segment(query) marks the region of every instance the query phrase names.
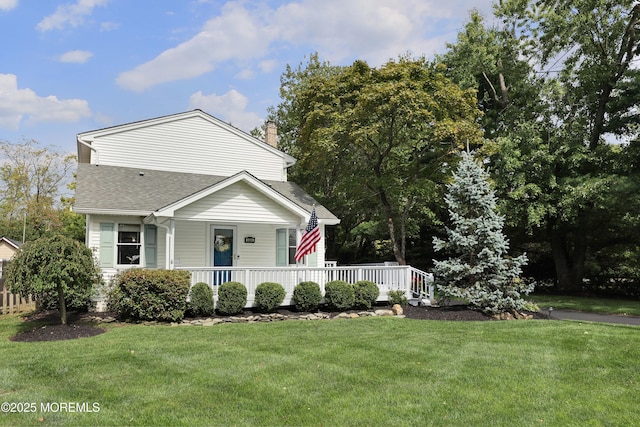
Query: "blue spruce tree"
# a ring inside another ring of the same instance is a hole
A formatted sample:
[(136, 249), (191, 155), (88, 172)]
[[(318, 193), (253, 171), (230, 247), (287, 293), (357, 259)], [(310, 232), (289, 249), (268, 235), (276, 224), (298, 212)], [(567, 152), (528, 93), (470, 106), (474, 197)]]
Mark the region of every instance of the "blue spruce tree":
[(448, 185), (445, 200), (449, 213), (451, 228), (446, 228), (446, 240), (434, 238), (434, 249), (451, 254), (450, 259), (435, 262), (434, 274), (436, 287), (441, 296), (445, 298), (459, 298), (467, 301), (474, 308), (489, 314), (521, 311), (525, 303), (523, 296), (528, 295), (533, 289), (533, 284), (528, 284), (520, 279), (521, 267), (526, 264), (527, 258), (525, 254), (515, 258), (508, 257), (509, 243), (503, 232), (504, 217), (497, 213), (495, 194), (489, 183), (488, 175), (481, 166), (476, 163), (470, 153), (464, 153), (454, 176), (454, 182)]

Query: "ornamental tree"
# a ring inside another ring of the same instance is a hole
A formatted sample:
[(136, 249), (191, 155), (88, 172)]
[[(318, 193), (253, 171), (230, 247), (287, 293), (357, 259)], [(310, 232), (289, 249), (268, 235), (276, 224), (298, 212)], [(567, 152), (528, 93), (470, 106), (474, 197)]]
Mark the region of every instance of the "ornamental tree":
[(89, 299), (100, 280), (100, 276), (91, 252), (85, 245), (68, 237), (58, 235), (38, 239), (24, 244), (9, 263), (6, 273), (6, 283), (11, 292), (26, 295), (31, 294), (41, 299), (50, 293), (56, 293), (58, 298), (58, 306), (62, 324), (67, 324), (65, 298), (76, 298)]
[(496, 206), (496, 198), (488, 180), (488, 175), (481, 166), (474, 161), (471, 154), (464, 153), (455, 173), (453, 182), (447, 186), (445, 200), (449, 213), (451, 228), (446, 228), (446, 240), (434, 237), (434, 250), (451, 253), (451, 258), (440, 261), (434, 260), (435, 266), (434, 270), (435, 282), (438, 292), (445, 298), (460, 298), (468, 301), (470, 305), (486, 313), (494, 314), (521, 310), (525, 302), (522, 298), (533, 290), (533, 284), (527, 284), (520, 279), (521, 267), (527, 263), (526, 254), (513, 258), (508, 256), (509, 243), (503, 233), (504, 217), (498, 214)]

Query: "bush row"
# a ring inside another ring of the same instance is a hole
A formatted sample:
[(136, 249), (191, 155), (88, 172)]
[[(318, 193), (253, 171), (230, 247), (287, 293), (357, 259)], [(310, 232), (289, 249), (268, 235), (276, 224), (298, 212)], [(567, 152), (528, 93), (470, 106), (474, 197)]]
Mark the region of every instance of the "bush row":
[[(216, 308), (220, 314), (229, 315), (240, 313), (247, 304), (247, 288), (240, 282), (226, 282), (219, 286), (217, 304), (214, 308), (213, 292), (208, 284), (199, 282), (190, 289), (190, 277), (188, 272), (176, 270), (155, 270), (133, 269), (118, 274), (108, 295), (108, 309), (117, 313), (122, 318), (139, 320), (180, 321), (186, 314), (197, 317), (212, 315)], [(332, 309), (343, 310), (354, 308), (370, 309), (379, 296), (378, 285), (369, 281), (360, 281), (352, 285), (344, 281), (337, 280), (326, 283), (324, 298), (327, 305)], [(300, 282), (294, 289), (293, 298), (297, 311), (313, 311), (318, 309), (323, 297), (320, 287), (315, 281)], [(279, 283), (265, 282), (257, 286), (255, 294), (255, 303), (258, 309), (264, 312), (271, 312), (281, 305), (285, 296), (285, 289)], [(401, 302), (403, 295), (390, 294), (392, 303)]]

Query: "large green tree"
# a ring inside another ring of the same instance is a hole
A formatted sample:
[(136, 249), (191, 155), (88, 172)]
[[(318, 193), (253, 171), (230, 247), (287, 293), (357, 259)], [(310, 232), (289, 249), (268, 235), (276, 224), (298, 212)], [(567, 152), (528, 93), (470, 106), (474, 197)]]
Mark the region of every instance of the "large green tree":
[(478, 309), (487, 313), (495, 314), (521, 311), (525, 303), (524, 297), (533, 290), (533, 285), (525, 283), (520, 277), (522, 265), (526, 264), (528, 258), (524, 254), (517, 257), (509, 257), (509, 242), (503, 232), (504, 218), (497, 211), (496, 197), (489, 181), (489, 175), (476, 163), (471, 154), (464, 153), (455, 173), (453, 182), (448, 185), (445, 201), (449, 212), (450, 226), (446, 228), (446, 239), (434, 238), (435, 250), (447, 253), (450, 257), (443, 260), (435, 261), (434, 273), (437, 290), (445, 298), (462, 298)]
[(473, 91), (462, 90), (444, 75), (444, 69), (424, 59), (401, 58), (374, 69), (361, 60), (345, 67), (333, 67), (312, 56), (308, 64), (295, 69), (288, 68), (282, 78), (281, 96), (283, 100), (274, 115), (280, 129), (283, 148), (299, 160), (292, 172), (292, 178), (302, 184), (335, 211), (351, 228), (356, 229), (368, 221), (384, 225), (395, 259), (405, 265), (407, 236), (416, 235), (421, 224), (432, 222), (447, 169), (442, 166), (456, 162), (453, 153), (466, 145), (480, 145), (481, 132), (477, 122), (480, 115)]
[[(476, 13), (458, 40), (441, 59), (448, 67), (449, 74), (461, 83), (478, 89), (480, 104), (485, 111), (485, 133), (494, 140), (485, 146), (485, 152), (491, 158), (492, 170), (509, 224), (529, 232), (532, 242), (544, 235), (553, 258), (560, 289), (571, 291), (579, 289), (586, 272), (588, 257), (592, 254), (633, 235), (629, 217), (635, 203), (619, 203), (623, 200), (635, 200), (638, 189), (628, 167), (630, 146), (611, 144), (616, 136), (630, 142), (638, 139), (638, 101), (638, 72), (631, 65), (639, 56), (639, 4), (628, 0), (614, 2), (595, 0), (533, 2), (520, 0), (503, 0), (496, 8), (496, 15), (504, 21), (501, 27), (485, 27)], [(492, 87), (499, 88), (496, 92), (501, 103), (495, 102)]]

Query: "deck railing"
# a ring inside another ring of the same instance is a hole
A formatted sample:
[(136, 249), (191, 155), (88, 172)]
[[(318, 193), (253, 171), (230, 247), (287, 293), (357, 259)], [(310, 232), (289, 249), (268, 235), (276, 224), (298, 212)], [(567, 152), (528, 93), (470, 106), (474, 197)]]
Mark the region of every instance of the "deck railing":
[(230, 281), (240, 282), (246, 286), (248, 295), (247, 300), (247, 307), (253, 307), (256, 287), (262, 282), (275, 282), (280, 284), (284, 287), (286, 294), (283, 305), (293, 305), (293, 290), (298, 283), (306, 281), (312, 281), (319, 284), (324, 295), (324, 285), (328, 282), (334, 280), (341, 280), (352, 283), (362, 280), (372, 281), (378, 285), (380, 292), (378, 301), (388, 301), (389, 297), (388, 292), (392, 290), (402, 290), (408, 298), (422, 296), (434, 300), (433, 275), (409, 266), (369, 265), (354, 266), (306, 267), (181, 267), (177, 269), (191, 271), (191, 285), (201, 282), (207, 283), (213, 291), (216, 303), (218, 298), (218, 285)]

